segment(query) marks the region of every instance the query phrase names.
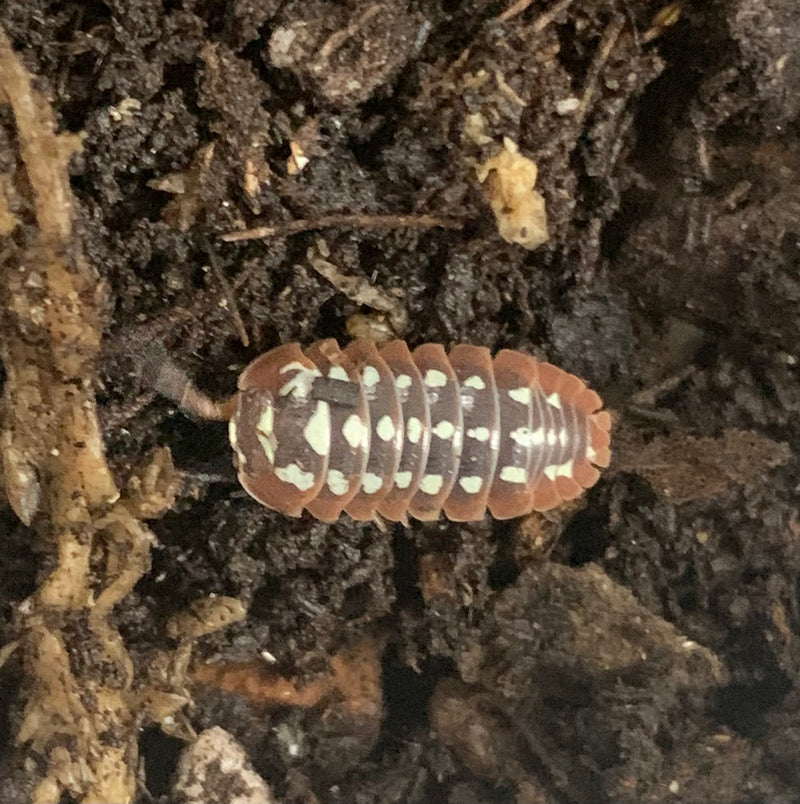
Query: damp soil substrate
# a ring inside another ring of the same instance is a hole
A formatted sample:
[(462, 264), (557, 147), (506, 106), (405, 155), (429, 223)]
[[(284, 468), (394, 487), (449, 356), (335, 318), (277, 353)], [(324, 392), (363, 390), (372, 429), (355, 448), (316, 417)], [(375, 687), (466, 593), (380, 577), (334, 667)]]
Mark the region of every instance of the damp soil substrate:
[[(558, 801), (789, 802), (798, 790), (798, 575), (797, 462), (769, 458), (783, 444), (798, 445), (798, 8), (787, 0), (741, 0), (685, 6), (676, 21), (656, 3), (574, 2), (543, 25), (539, 3), (502, 22), (503, 3), (160, 2), (6, 0), (0, 21), (52, 102), (61, 127), (85, 137), (71, 168), (83, 248), (107, 287), (99, 397), (109, 460), (122, 483), (156, 446), (169, 445), (187, 492), (153, 528), (159, 540), (151, 571), (116, 610), (116, 622), (137, 667), (166, 639), (164, 622), (198, 597), (224, 593), (247, 605), (247, 619), (201, 641), (199, 656), (232, 663), (269, 651), (281, 673), (312, 681), (338, 651), (367, 636), (381, 646), (383, 706), (364, 718), (310, 709), (269, 707), (213, 685), (194, 690), (193, 727), (223, 726), (241, 742), (280, 800), (383, 802)], [(207, 393), (224, 399), (246, 362), (277, 343), (347, 336), (347, 320), (362, 309), (313, 271), (307, 255), (322, 237), (332, 264), (383, 289), (403, 291), (409, 344), (468, 341), (526, 350), (585, 378), (600, 391), (615, 420), (615, 463), (579, 505), (537, 522), (411, 523), (408, 527), (289, 519), (261, 508), (235, 486), (224, 426), (189, 419), (142, 386), (141, 344), (157, 338)], [(501, 240), (474, 169), (500, 148), (506, 136), (537, 164), (551, 237), (532, 253)], [(222, 243), (221, 234), (256, 223), (318, 218), (335, 213), (440, 215), (462, 219), (462, 229), (342, 227), (241, 243)], [(40, 557), (28, 530), (3, 508), (0, 596), (4, 621), (41, 579)], [(152, 725), (141, 736), (143, 801), (164, 796), (180, 744)], [(24, 684), (12, 661), (3, 671), (1, 753), (11, 755)], [(676, 656), (662, 622), (719, 658), (720, 668)], [(309, 159), (299, 172), (287, 170), (293, 140)], [(224, 279), (249, 337), (244, 347)], [(4, 799), (13, 798), (14, 778), (4, 773)]]

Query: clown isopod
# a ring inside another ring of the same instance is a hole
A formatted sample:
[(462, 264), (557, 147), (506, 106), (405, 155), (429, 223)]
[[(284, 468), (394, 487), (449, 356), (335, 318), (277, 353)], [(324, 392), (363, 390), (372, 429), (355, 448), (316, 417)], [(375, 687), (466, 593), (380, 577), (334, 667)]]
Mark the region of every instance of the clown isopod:
[(342, 349), (330, 338), (304, 349), (295, 343), (279, 346), (253, 360), (239, 375), (237, 394), (227, 403), (216, 405), (187, 385), (177, 394), (174, 376), (161, 368), (156, 386), (205, 418), (226, 418), (240, 484), (253, 498), (269, 508), (296, 518), (305, 509), (318, 519), (331, 523), (345, 513), (357, 520), (436, 520), (442, 512), (453, 522), (483, 519), (486, 509), (498, 520), (550, 509), (592, 486), (610, 460), (610, 417), (597, 394), (574, 375), (518, 351), (502, 350), (493, 357), (486, 347), (462, 344), (446, 352), (441, 344), (425, 343), (412, 351), (399, 339), (379, 346), (361, 339)]

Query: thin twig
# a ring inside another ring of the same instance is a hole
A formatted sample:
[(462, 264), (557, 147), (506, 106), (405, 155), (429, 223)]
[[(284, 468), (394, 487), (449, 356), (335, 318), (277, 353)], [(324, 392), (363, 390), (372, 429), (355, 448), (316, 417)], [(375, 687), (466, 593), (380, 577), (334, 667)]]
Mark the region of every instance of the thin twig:
[(516, 0), (501, 13), (497, 18), (499, 21), (506, 21), (524, 12), (531, 4), (534, 0)]
[(556, 19), (560, 15), (571, 6), (574, 0), (560, 0), (546, 11), (541, 14), (535, 21), (533, 25), (533, 33), (539, 33), (542, 31)]
[(334, 214), (314, 219), (302, 219), (235, 232), (222, 235), (221, 239), (226, 242), (236, 242), (249, 240), (288, 236), (303, 232), (341, 226), (367, 229), (380, 228), (440, 228), (456, 230), (463, 228), (463, 220), (431, 215), (381, 215), (359, 214)]
[[(550, 8), (544, 12), (537, 18), (533, 24), (532, 29), (534, 33), (539, 33), (545, 29), (549, 24), (572, 4), (575, 0), (559, 0)], [(532, 4), (533, 0), (516, 0), (497, 17), (497, 20), (504, 22), (518, 16), (526, 10)]]
[(625, 18), (621, 15), (609, 23), (604, 32), (600, 43), (591, 63), (584, 85), (584, 91), (574, 118), (577, 128), (580, 129), (590, 109), (598, 86), (600, 75), (612, 52), (620, 35), (625, 27)]

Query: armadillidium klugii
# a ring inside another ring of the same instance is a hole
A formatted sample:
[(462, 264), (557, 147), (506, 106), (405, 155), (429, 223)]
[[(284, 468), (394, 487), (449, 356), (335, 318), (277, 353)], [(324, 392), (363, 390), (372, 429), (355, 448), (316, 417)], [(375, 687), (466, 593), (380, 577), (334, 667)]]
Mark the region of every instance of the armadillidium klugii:
[(487, 508), (494, 517), (504, 519), (547, 509), (574, 498), (599, 479), (598, 467), (608, 466), (610, 418), (597, 394), (576, 377), (518, 351), (502, 350), (493, 359), (487, 347), (456, 345), (448, 355), (440, 344), (424, 344), (410, 352), (405, 342), (396, 340), (378, 347), (370, 341), (354, 341), (342, 351), (335, 340), (322, 340), (304, 350), (296, 343), (280, 346), (253, 360), (241, 374), (229, 417), (230, 443), (234, 449), (240, 482), (250, 495), (268, 508), (298, 517), (304, 508), (323, 521), (335, 521), (344, 512), (363, 522), (379, 516), (391, 521), (436, 520), (442, 511), (453, 521), (481, 520)]

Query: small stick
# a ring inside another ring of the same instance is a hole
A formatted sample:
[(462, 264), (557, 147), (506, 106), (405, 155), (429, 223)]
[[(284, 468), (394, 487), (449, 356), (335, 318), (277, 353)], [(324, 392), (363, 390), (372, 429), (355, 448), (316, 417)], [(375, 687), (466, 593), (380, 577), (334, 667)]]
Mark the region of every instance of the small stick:
[(333, 214), (315, 219), (302, 219), (224, 234), (220, 238), (226, 242), (236, 242), (257, 239), (288, 236), (303, 232), (340, 226), (349, 226), (357, 228), (430, 228), (437, 227), (454, 230), (463, 228), (463, 221), (459, 219), (427, 215), (381, 215), (359, 214)]
[[(537, 17), (532, 27), (534, 33), (539, 33), (545, 29), (552, 21), (572, 4), (575, 0), (560, 0), (550, 8)], [(517, 16), (523, 12), (532, 4), (533, 0), (516, 0), (496, 18), (500, 21), (505, 22)]]
[(610, 56), (620, 35), (625, 27), (625, 20), (621, 15), (610, 22), (604, 30), (600, 43), (590, 65), (584, 84), (584, 91), (575, 115), (576, 127), (581, 127), (589, 111), (595, 95), (599, 81), (600, 75)]
[(520, 14), (530, 6), (533, 0), (516, 0), (501, 13), (497, 18), (499, 21), (506, 21)]

